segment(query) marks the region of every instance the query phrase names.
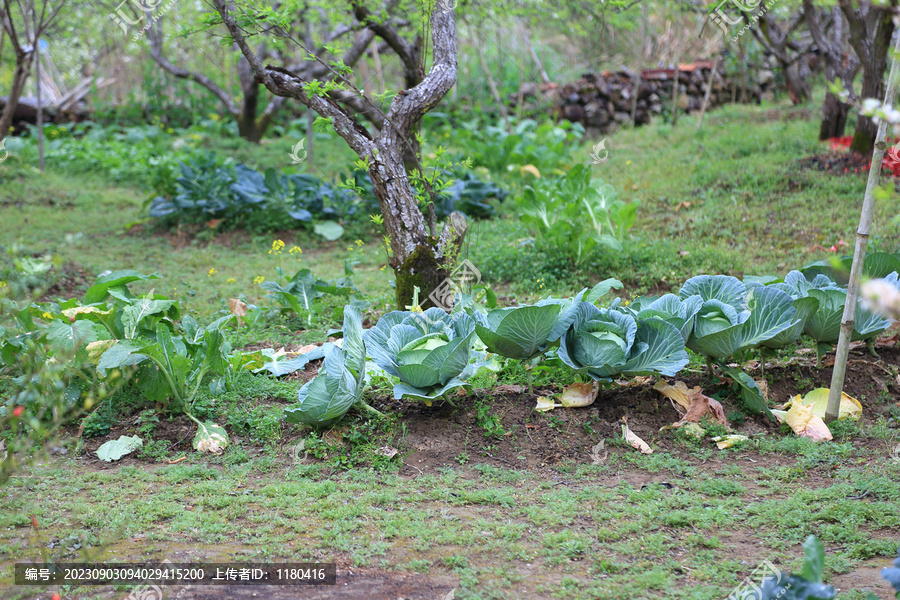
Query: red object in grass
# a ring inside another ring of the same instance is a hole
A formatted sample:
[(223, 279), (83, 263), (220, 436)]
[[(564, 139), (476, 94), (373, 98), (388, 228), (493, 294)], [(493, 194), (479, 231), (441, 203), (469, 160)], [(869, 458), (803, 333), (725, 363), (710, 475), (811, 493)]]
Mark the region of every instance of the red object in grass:
[(23, 414), (25, 410), (23, 406), (18, 406), (13, 409), (12, 413), (15, 418), (19, 418)]
[(60, 594), (54, 593), (51, 598), (51, 600), (61, 600)]

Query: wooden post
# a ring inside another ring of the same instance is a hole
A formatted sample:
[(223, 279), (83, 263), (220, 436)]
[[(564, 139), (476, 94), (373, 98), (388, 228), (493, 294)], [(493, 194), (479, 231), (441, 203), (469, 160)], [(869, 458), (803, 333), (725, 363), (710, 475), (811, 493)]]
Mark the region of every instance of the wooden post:
[[(836, 420), (838, 417), (854, 323), (859, 287), (866, 254), (867, 243), (873, 217), (875, 193), (880, 181), (881, 169), (886, 146), (887, 121), (881, 120), (879, 124), (862, 207), (855, 248), (835, 359), (825, 419), (826, 423)], [(895, 88), (900, 71), (897, 56), (900, 51), (900, 31), (895, 36), (894, 52), (892, 56), (891, 69), (885, 93), (884, 106), (893, 105)]]

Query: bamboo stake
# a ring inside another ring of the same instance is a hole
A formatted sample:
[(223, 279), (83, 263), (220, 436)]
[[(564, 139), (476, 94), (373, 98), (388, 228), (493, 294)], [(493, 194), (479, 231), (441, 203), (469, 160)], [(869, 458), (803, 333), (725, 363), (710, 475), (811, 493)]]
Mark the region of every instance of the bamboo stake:
[[(887, 121), (882, 119), (879, 124), (861, 213), (847, 293), (842, 319), (825, 419), (826, 423), (836, 420), (838, 416), (845, 377), (860, 282), (865, 259), (867, 243), (873, 218), (875, 192), (880, 180), (881, 168), (886, 146), (886, 137)], [(900, 72), (898, 57), (900, 50), (900, 33), (895, 33), (894, 53), (892, 56), (891, 69), (885, 93), (884, 106), (893, 105), (895, 88)]]

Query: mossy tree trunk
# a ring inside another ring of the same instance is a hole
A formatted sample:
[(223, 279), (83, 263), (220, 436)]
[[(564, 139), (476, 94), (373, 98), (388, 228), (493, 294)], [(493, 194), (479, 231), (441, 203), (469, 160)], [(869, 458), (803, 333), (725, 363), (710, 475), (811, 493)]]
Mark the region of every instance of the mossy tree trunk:
[[(336, 78), (343, 89), (325, 95), (307, 93), (309, 81), (292, 70), (263, 64), (244, 36), (245, 24), (238, 26), (226, 0), (214, 0), (214, 4), (232, 38), (248, 62), (255, 78), (276, 96), (295, 99), (330, 120), (333, 128), (366, 164), (380, 207), (392, 254), (390, 265), (397, 276), (396, 298), (398, 309), (411, 303), (415, 286), (420, 289), (420, 303), (424, 304), (429, 295), (448, 275), (451, 261), (455, 260), (467, 229), (466, 218), (460, 213), (453, 213), (438, 235), (433, 220), (423, 215), (411, 179), (420, 167), (415, 133), (422, 115), (434, 108), (455, 83), (457, 71), (457, 35), (452, 11), (446, 10), (438, 3), (430, 16), (432, 50), (432, 65), (426, 76), (419, 62), (421, 53), (416, 42), (410, 43), (403, 39), (391, 23), (390, 11), (398, 7), (398, 0), (388, 0), (384, 7), (385, 14), (374, 14), (357, 2), (350, 2), (350, 13), (365, 30), (384, 40), (400, 57), (404, 65), (404, 83), (411, 86), (394, 97), (386, 113), (350, 82), (351, 76)], [(354, 114), (359, 112), (380, 126), (371, 132), (361, 124), (336, 100), (336, 96), (355, 98)]]

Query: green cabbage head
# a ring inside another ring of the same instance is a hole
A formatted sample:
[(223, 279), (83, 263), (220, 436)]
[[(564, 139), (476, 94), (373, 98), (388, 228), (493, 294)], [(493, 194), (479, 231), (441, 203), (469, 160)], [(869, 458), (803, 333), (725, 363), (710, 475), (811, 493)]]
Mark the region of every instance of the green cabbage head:
[(395, 311), (385, 314), (372, 329), (365, 332), (364, 337), (369, 354), (375, 363), (389, 374), (401, 380), (394, 387), (394, 398), (399, 399), (405, 397), (429, 402), (456, 387), (463, 386), (468, 370), (471, 349), (475, 333), (475, 324), (471, 317), (464, 313), (448, 314), (437, 308), (431, 308), (423, 312)]
[(573, 369), (584, 370), (595, 380), (608, 380), (619, 375), (656, 375), (673, 376), (688, 364), (689, 360), (681, 333), (675, 326), (657, 317), (639, 319), (614, 309), (600, 309), (586, 302), (581, 302), (576, 308), (574, 319), (560, 340), (559, 358)]

